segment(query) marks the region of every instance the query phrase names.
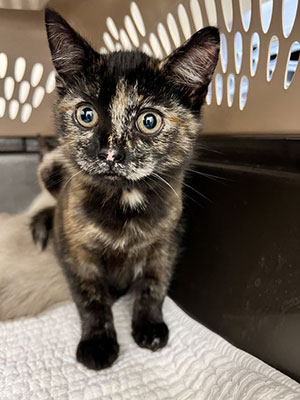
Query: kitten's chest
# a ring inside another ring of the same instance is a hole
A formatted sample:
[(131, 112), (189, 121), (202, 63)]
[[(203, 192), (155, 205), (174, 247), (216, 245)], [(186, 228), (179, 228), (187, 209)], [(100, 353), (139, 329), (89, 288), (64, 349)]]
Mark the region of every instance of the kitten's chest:
[(163, 206), (160, 202), (147, 198), (144, 193), (136, 189), (125, 190), (117, 197), (111, 199), (103, 204), (100, 203), (99, 198), (90, 198), (85, 197), (77, 198), (70, 196), (67, 203), (65, 203), (64, 222), (66, 234), (71, 242), (74, 246), (83, 246), (91, 251), (97, 251), (101, 255), (109, 252), (119, 254), (125, 254), (130, 257), (142, 252), (147, 253), (153, 244), (159, 240), (163, 240), (168, 233), (173, 230), (181, 214), (181, 202), (174, 201), (167, 206)]
[(107, 253), (119, 255), (120, 259), (125, 253), (128, 257), (141, 252), (141, 251), (146, 252), (153, 242), (156, 241), (158, 236), (156, 230), (152, 230), (133, 218), (129, 220), (125, 221), (124, 225), (120, 226), (116, 223), (112, 222), (112, 226), (103, 225), (90, 221), (83, 227), (82, 231), (86, 232), (84, 241), (90, 250), (99, 251), (100, 254), (107, 254)]
[(114, 253), (103, 254), (101, 258), (101, 265), (104, 266), (106, 279), (111, 289), (114, 293), (110, 293), (116, 297), (124, 294), (128, 289), (134, 280), (138, 278), (142, 274), (147, 262), (147, 254), (141, 253), (142, 254), (137, 254), (131, 257), (127, 255)]
[(92, 215), (87, 213), (84, 204), (80, 207), (69, 204), (63, 213), (64, 229), (68, 241), (72, 247), (82, 246), (92, 252), (97, 253), (101, 258), (103, 254), (132, 254), (145, 248), (150, 245), (153, 239), (153, 232), (149, 233), (146, 222), (142, 222), (140, 218), (132, 216), (126, 218), (118, 216), (115, 212), (111, 213), (101, 209), (93, 209)]

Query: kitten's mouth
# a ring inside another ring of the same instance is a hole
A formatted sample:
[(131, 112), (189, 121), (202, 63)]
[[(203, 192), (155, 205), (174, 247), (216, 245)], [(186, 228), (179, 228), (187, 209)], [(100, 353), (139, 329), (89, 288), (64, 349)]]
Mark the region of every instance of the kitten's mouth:
[(126, 181), (126, 178), (123, 176), (122, 176), (116, 172), (112, 171), (106, 171), (108, 172), (104, 172), (98, 175), (98, 178), (103, 179), (104, 179), (109, 182), (114, 183), (120, 184), (121, 183)]
[(116, 180), (122, 177), (119, 176), (119, 175), (113, 172), (110, 172), (102, 174), (102, 176), (108, 179), (112, 180)]

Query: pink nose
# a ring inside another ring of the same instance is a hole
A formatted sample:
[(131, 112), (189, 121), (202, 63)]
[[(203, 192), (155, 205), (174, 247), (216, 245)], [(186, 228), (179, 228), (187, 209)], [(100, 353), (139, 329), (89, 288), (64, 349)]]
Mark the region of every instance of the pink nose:
[(124, 161), (125, 157), (126, 159), (126, 154), (124, 149), (120, 148), (122, 149), (115, 148), (115, 149), (102, 148), (99, 153), (99, 155), (98, 155), (101, 160), (104, 160), (109, 163), (116, 163)]
[(115, 158), (115, 150), (109, 150), (107, 154), (106, 161), (109, 161), (114, 162)]

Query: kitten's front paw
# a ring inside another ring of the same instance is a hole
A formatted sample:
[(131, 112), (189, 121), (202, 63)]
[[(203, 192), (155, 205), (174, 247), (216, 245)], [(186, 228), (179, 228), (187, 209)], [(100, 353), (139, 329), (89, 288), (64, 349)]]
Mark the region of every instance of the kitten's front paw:
[(119, 346), (117, 341), (115, 335), (110, 335), (105, 331), (102, 335), (95, 335), (88, 339), (81, 340), (78, 346), (76, 355), (78, 361), (90, 369), (98, 370), (110, 367), (117, 358), (119, 351)]
[(164, 322), (158, 323), (153, 323), (146, 321), (141, 322), (133, 323), (132, 334), (135, 341), (140, 347), (147, 348), (153, 351), (157, 350), (164, 347), (168, 341), (169, 331), (167, 326)]

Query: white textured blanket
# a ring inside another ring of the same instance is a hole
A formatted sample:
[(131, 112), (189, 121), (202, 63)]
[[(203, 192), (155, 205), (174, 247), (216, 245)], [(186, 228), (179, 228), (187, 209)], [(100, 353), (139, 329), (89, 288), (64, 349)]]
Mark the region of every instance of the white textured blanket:
[(238, 349), (190, 318), (167, 297), (164, 306), (164, 315), (170, 329), (170, 339), (166, 348), (155, 353), (137, 347), (130, 335), (131, 297), (125, 297), (114, 306), (114, 314), (120, 348), (120, 356), (113, 366), (109, 369), (98, 372), (88, 370), (75, 361), (75, 352), (80, 333), (79, 320), (74, 304), (66, 303), (57, 306), (34, 318), (25, 318), (14, 321), (0, 323), (0, 400), (64, 399), (77, 400), (162, 400), (230, 400), (279, 399), (283, 400), (300, 399), (300, 385), (253, 357)]

